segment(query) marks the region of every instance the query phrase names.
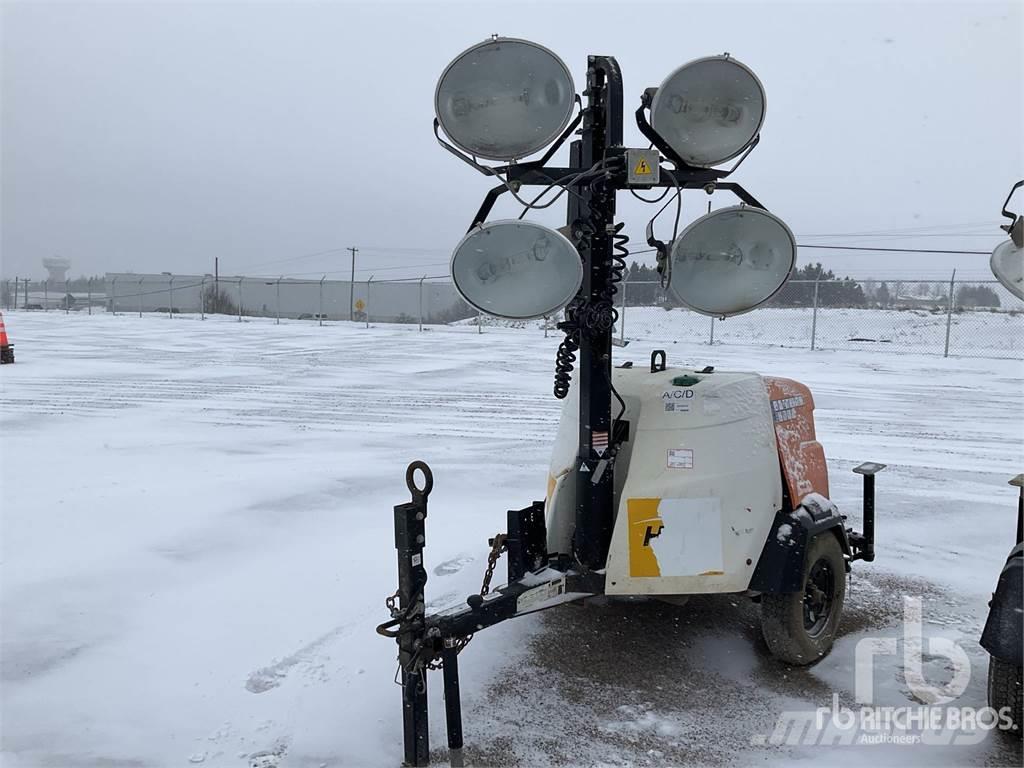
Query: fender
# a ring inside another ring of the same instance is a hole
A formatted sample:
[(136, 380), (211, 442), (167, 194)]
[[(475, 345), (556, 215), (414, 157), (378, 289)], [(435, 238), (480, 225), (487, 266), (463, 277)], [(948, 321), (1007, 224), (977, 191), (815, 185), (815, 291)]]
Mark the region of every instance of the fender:
[(993, 656), (1016, 666), (1024, 666), (1024, 598), (1024, 543), (1016, 545), (1011, 551), (999, 577), (996, 589), (989, 604), (990, 611), (979, 643)]
[(748, 589), (756, 592), (775, 593), (799, 592), (803, 589), (803, 576), (806, 554), (809, 543), (813, 537), (826, 531), (832, 531), (837, 537), (844, 553), (848, 558), (852, 553), (843, 522), (836, 507), (823, 498), (819, 501), (809, 498), (795, 510), (780, 510), (776, 516), (753, 574)]

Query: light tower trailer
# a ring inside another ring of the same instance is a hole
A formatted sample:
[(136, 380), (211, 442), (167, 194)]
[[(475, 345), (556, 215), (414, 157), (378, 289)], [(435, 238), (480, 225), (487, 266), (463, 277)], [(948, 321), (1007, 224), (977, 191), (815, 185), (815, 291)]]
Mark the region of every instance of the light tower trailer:
[[(545, 500), (507, 512), (507, 530), (493, 538), (481, 592), (448, 610), (426, 614), (425, 524), (434, 476), (423, 461), (412, 462), (405, 473), (412, 499), (393, 508), (399, 589), (386, 601), (392, 617), (377, 632), (398, 641), (406, 765), (428, 765), (427, 670), (442, 668), (450, 763), (461, 766), (463, 739), (457, 656), (476, 632), (501, 621), (593, 595), (626, 595), (673, 599), (690, 594), (741, 594), (761, 603), (764, 638), (775, 655), (792, 664), (811, 664), (830, 650), (844, 600), (847, 573), (853, 560), (874, 560), (874, 475), (885, 465), (868, 462), (853, 470), (864, 476), (863, 532), (852, 531), (830, 499), (824, 451), (815, 438), (812, 393), (798, 382), (751, 373), (669, 368), (663, 351), (654, 352), (649, 365), (612, 367), (613, 296), (623, 270), (621, 225), (614, 225), (616, 192), (629, 187), (622, 128), (622, 79), (616, 60), (606, 56), (588, 57), (586, 107), (539, 161), (502, 167), (508, 182), (490, 190), (470, 229), (482, 223), (499, 196), (509, 190), (572, 177), (577, 188), (569, 197), (567, 224), (583, 265), (583, 285), (560, 328), (568, 334), (557, 361), (556, 395), (567, 396), (553, 453)], [(738, 184), (722, 180), (732, 171), (688, 167), (651, 129), (642, 113), (653, 95), (649, 88), (636, 115), (638, 127), (676, 167), (648, 186), (730, 190), (749, 206), (764, 208)], [(581, 139), (571, 142), (569, 169), (543, 166), (578, 125)], [(507, 559), (507, 584), (490, 589), (494, 565), (503, 553)], [(568, 374), (578, 354), (577, 380), (570, 388)], [(476, 163), (442, 142), (451, 151), (479, 169)], [(605, 171), (596, 177), (590, 172), (600, 163)]]

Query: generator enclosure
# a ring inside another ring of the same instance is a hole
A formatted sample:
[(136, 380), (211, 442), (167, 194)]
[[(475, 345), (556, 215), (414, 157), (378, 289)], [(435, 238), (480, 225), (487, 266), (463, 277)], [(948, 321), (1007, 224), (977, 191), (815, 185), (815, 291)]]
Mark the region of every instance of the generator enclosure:
[[(621, 367), (613, 369), (612, 384), (626, 406), (619, 419), (630, 426), (615, 461), (615, 521), (606, 567), (605, 593), (612, 595), (678, 595), (745, 592), (770, 534), (783, 541), (788, 527), (773, 527), (778, 512), (796, 509), (811, 493), (828, 499), (828, 480), (824, 452), (815, 435), (812, 397), (808, 388), (796, 381), (744, 372), (699, 371), (676, 368)], [(565, 401), (550, 466), (545, 509), (549, 552), (572, 553), (577, 474), (598, 472), (598, 465), (578, 459), (578, 392), (574, 386)], [(617, 400), (612, 399), (613, 415), (621, 409)]]

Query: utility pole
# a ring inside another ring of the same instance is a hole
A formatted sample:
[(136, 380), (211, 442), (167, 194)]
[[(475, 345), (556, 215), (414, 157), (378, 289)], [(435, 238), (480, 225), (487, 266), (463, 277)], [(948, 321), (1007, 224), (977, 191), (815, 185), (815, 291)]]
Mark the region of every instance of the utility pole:
[(356, 257), (358, 250), (356, 247), (350, 247), (346, 249), (352, 253), (351, 264), (350, 289), (350, 307), (349, 320), (354, 321), (354, 281)]

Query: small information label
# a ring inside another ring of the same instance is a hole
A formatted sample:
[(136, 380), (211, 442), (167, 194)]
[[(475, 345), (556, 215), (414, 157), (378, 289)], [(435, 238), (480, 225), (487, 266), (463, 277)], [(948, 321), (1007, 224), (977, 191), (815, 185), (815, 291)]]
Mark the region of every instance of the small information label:
[(422, 554), (416, 554), (411, 557), (411, 562), (414, 567), (419, 566), (422, 562)]
[(804, 400), (802, 396), (798, 395), (796, 396), (782, 399), (772, 400), (771, 405), (774, 421), (778, 423), (796, 418), (797, 414), (797, 408), (804, 406)]
[(521, 613), (530, 610), (538, 605), (555, 598), (565, 593), (566, 579), (564, 575), (560, 579), (534, 588), (526, 591), (519, 595), (516, 602), (516, 612)]
[(677, 448), (670, 448), (667, 452), (667, 468), (690, 469), (694, 467), (694, 454), (693, 449)]

